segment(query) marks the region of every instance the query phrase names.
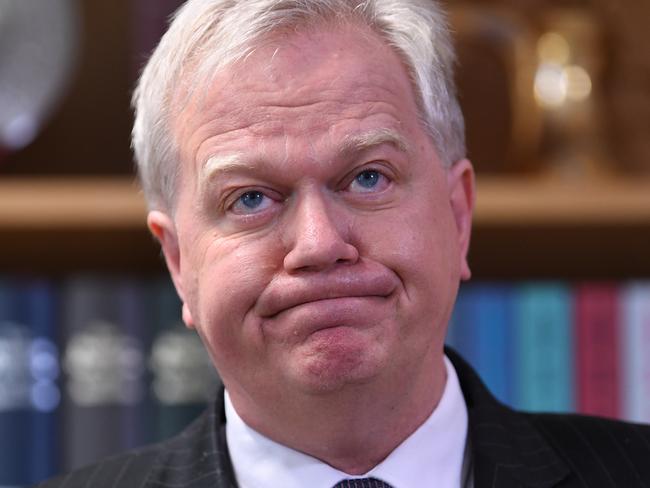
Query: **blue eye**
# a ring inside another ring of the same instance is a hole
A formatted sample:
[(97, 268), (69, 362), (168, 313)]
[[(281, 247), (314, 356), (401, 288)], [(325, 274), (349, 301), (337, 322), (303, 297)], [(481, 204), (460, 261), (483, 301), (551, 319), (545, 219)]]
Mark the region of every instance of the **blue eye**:
[(263, 202), (265, 195), (258, 191), (250, 191), (245, 193), (239, 197), (239, 201), (246, 207), (252, 209), (258, 208)]
[(261, 191), (251, 190), (243, 193), (238, 197), (232, 205), (231, 210), (236, 214), (250, 214), (262, 211), (266, 209), (273, 204), (273, 200)]
[(372, 169), (366, 169), (357, 174), (350, 185), (350, 190), (361, 193), (378, 192), (386, 189), (390, 182), (390, 180), (383, 174), (379, 171)]
[(380, 180), (381, 176), (379, 172), (372, 170), (366, 170), (357, 175), (355, 179), (358, 184), (364, 188), (369, 189), (374, 188)]

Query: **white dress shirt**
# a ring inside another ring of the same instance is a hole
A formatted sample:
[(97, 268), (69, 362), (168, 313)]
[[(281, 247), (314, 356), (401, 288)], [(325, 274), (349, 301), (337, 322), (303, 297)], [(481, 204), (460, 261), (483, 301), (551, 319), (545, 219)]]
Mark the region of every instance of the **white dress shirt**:
[(226, 433), (228, 446), (236, 477), (241, 488), (272, 488), (276, 487), (291, 488), (330, 488), (343, 479), (373, 477), (383, 480), (395, 488), (412, 488), (426, 482), (439, 488), (457, 488), (461, 486), (468, 422), (467, 409), (456, 373), (450, 361), (445, 357), (447, 379), (441, 400), (436, 408), (423, 424), (407, 438), (384, 460), (364, 475), (352, 476), (338, 470), (315, 458), (277, 443), (246, 425), (236, 412), (226, 391), (225, 397)]

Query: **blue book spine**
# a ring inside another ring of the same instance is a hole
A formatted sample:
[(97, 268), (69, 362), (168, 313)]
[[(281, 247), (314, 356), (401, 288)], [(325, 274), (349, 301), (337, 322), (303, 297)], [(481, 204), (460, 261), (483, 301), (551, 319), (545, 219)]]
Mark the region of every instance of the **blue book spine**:
[(573, 356), (574, 351), (572, 297), (569, 289), (561, 284), (546, 283), (523, 285), (517, 294), (515, 310), (515, 345), (514, 349), (516, 353), (515, 406), (524, 410), (560, 412), (573, 411), (575, 407), (574, 393), (575, 375)]
[(648, 354), (650, 350), (650, 283), (637, 282), (625, 287), (622, 293), (622, 338), (620, 342), (621, 350), (619, 356), (622, 360), (622, 385), (621, 397), (623, 401), (623, 416), (628, 420), (636, 422), (650, 423), (650, 358)]
[(512, 406), (513, 400), (512, 392), (513, 374), (514, 369), (511, 344), (512, 330), (513, 294), (510, 286), (497, 283), (487, 283), (477, 287), (476, 294), (477, 306), (475, 307), (476, 313), (477, 329), (476, 340), (478, 344), (478, 366), (481, 376), (491, 392), (501, 401)]
[(447, 344), (457, 350), (474, 368), (478, 369), (479, 365), (479, 358), (477, 334), (476, 335), (477, 315), (477, 300), (476, 285), (472, 284), (463, 284), (460, 289), (452, 315), (447, 336)]
[(59, 356), (57, 345), (57, 303), (55, 290), (52, 284), (44, 280), (33, 280), (25, 283), (22, 314), (31, 328), (32, 342), (30, 349), (30, 367), (32, 382), (30, 397), (32, 410), (30, 452), (30, 483), (36, 483), (59, 473), (58, 447), (60, 434), (57, 429), (59, 408), (61, 397), (58, 380), (60, 371)]
[(19, 322), (18, 311), (15, 306), (17, 295), (16, 287), (8, 279), (0, 284), (0, 485), (15, 486), (27, 484), (29, 480), (30, 438), (25, 433), (30, 431), (30, 413), (29, 399), (30, 377), (28, 356), (30, 341), (29, 331), (25, 324)]
[(447, 342), (459, 352), (477, 371), (490, 390), (500, 400), (508, 404), (512, 404), (513, 361), (511, 351), (511, 330), (513, 302), (512, 288), (507, 284), (485, 283), (464, 285), (461, 289), (452, 318)]
[(0, 485), (30, 485), (56, 473), (56, 411), (59, 401), (57, 380), (58, 374), (58, 358), (53, 340), (55, 317), (53, 293), (48, 283), (24, 280), (11, 280), (0, 285)]

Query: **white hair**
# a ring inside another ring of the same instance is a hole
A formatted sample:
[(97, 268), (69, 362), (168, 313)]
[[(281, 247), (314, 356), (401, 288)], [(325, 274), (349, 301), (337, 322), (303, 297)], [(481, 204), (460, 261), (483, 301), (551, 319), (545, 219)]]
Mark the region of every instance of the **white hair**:
[(182, 82), (191, 87), (212, 76), (218, 71), (249, 54), (263, 38), (279, 31), (328, 22), (339, 24), (353, 23), (366, 25), (389, 44), (400, 56), (409, 72), (420, 109), (420, 116), (433, 141), (444, 164), (449, 166), (465, 156), (464, 122), (457, 100), (453, 77), (455, 56), (445, 14), (435, 0), (188, 0), (175, 14), (172, 22), (144, 69), (133, 96), (135, 115), (132, 143), (143, 189), (150, 208), (170, 210), (174, 208), (177, 179), (180, 165), (177, 144), (171, 133), (172, 102)]

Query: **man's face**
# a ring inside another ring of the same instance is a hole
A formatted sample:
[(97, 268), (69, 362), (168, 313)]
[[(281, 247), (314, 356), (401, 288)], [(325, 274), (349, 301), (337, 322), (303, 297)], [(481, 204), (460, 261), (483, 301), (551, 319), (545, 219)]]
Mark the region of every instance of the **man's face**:
[(198, 330), (236, 404), (248, 401), (271, 402), (284, 395), (329, 393), (346, 387), (403, 382), (441, 366), (442, 344), (460, 278), (470, 276), (465, 262), (473, 194), (471, 166), (464, 160), (448, 171), (443, 168), (433, 144), (421, 125), (412, 86), (398, 56), (375, 36), (350, 29), (333, 32), (325, 30), (291, 34), (259, 48), (243, 62), (217, 75), (207, 93), (196, 92), (175, 120), (174, 131), (180, 145), (182, 165), (176, 211), (172, 219), (153, 211), (148, 222), (162, 243), (169, 266), (183, 300), (185, 322)]

